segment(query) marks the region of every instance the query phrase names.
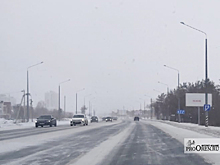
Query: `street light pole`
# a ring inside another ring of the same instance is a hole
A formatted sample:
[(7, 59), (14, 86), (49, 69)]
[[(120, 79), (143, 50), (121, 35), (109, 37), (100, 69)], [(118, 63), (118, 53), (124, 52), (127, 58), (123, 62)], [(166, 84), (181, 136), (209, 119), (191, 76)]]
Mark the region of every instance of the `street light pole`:
[(77, 91), (76, 94), (76, 115), (77, 113), (77, 92), (79, 92), (85, 90), (85, 88), (82, 89)]
[(150, 108), (151, 114), (151, 120), (153, 115), (152, 104), (152, 97), (148, 95), (143, 95), (149, 97), (150, 99), (150, 106), (151, 110)]
[[(207, 51), (207, 34), (203, 31), (193, 27), (184, 23), (185, 22), (180, 22), (181, 24), (186, 26), (199, 32), (203, 33), (205, 36), (205, 89), (206, 87), (205, 92), (205, 105), (209, 104), (208, 103), (208, 66)], [(208, 118), (208, 111), (206, 111), (205, 114), (206, 115), (205, 122), (205, 127), (208, 127), (209, 123)]]
[(27, 70), (27, 122), (29, 122), (29, 93), (30, 95), (29, 90), (29, 76), (28, 69), (41, 64), (44, 62), (39, 62), (41, 63), (38, 63), (34, 65), (28, 67)]
[(67, 80), (60, 83), (59, 82), (58, 94), (59, 92), (58, 96), (59, 94), (58, 99), (58, 109), (59, 117), (59, 121), (61, 118), (61, 114), (60, 101), (60, 94), (61, 96), (60, 89), (60, 85), (69, 81), (71, 80), (69, 79)]
[(23, 92), (24, 103), (23, 107), (24, 105), (24, 117), (23, 115), (24, 122), (25, 120), (26, 109), (25, 106), (25, 90), (20, 91)]
[[(180, 96), (179, 91), (180, 81), (179, 70), (166, 65), (163, 66), (166, 67), (170, 69), (174, 70), (178, 72), (178, 110), (180, 110), (180, 98), (179, 94)], [(180, 118), (180, 114), (178, 114), (178, 122), (180, 123), (181, 122)]]
[(91, 106), (90, 101), (94, 99), (95, 99), (95, 97), (89, 100), (89, 116), (91, 116)]
[(93, 94), (89, 94), (89, 95), (84, 96), (84, 107), (86, 107), (85, 102), (85, 98), (92, 95)]
[(76, 94), (76, 115), (77, 113), (77, 92)]
[(66, 96), (64, 96), (64, 116), (65, 118), (66, 108)]

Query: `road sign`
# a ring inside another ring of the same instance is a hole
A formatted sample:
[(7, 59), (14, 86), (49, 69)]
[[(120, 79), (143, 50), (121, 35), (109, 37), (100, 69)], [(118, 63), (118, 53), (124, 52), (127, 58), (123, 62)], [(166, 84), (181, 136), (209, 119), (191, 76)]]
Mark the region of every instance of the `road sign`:
[(185, 110), (179, 110), (178, 109), (177, 114), (185, 114)]
[(204, 111), (209, 111), (211, 108), (210, 104), (205, 104), (204, 107)]

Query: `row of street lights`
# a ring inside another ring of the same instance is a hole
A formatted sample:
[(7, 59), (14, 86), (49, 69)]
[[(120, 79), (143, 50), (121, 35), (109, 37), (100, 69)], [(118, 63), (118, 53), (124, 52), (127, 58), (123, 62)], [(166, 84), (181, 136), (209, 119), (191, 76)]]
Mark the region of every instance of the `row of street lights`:
[[(27, 93), (25, 94), (25, 90), (22, 90), (22, 91), (24, 94), (24, 106), (25, 104), (25, 96), (26, 94), (27, 96), (27, 115), (26, 113), (27, 117), (26, 115), (27, 119), (27, 122), (29, 122), (29, 94), (30, 96), (29, 87), (29, 69), (33, 67), (37, 66), (41, 64), (43, 64), (43, 62), (41, 62), (36, 64), (35, 64), (28, 67), (27, 70)], [(62, 84), (66, 83), (70, 81), (70, 79), (66, 80), (62, 82), (59, 83), (58, 90), (58, 108), (59, 116), (61, 115), (61, 111), (60, 102), (61, 98), (60, 100), (61, 90), (61, 84)], [(77, 93), (86, 89), (84, 88), (79, 90), (76, 93), (76, 115), (77, 113)], [(84, 107), (85, 105), (85, 97), (91, 96), (92, 94), (85, 96), (84, 99)], [(33, 114), (32, 115), (33, 117)]]
[[(205, 86), (206, 90), (205, 91), (205, 105), (209, 104), (208, 103), (208, 93), (207, 89), (208, 77), (208, 66), (207, 51), (207, 34), (203, 31), (193, 27), (189, 25), (184, 23), (185, 22), (180, 22), (181, 24), (190, 28), (204, 34), (205, 36)], [(179, 75), (179, 70), (175, 68), (165, 65), (163, 66), (166, 67), (175, 71), (177, 71), (178, 75), (178, 90), (179, 88), (179, 80), (180, 82)], [(208, 127), (208, 111), (206, 111), (205, 114), (206, 115), (205, 122), (205, 126)], [(180, 110), (180, 97), (178, 92), (178, 110)], [(178, 117), (180, 123), (180, 114), (178, 114)], [(157, 83), (163, 84), (168, 86), (169, 85), (159, 82)], [(155, 89), (154, 91), (156, 91)]]

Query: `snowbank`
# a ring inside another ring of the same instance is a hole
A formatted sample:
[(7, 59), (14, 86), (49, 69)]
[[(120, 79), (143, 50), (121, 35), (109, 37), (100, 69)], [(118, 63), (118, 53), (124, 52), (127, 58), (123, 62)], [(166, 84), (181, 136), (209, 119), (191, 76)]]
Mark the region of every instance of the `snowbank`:
[[(168, 134), (172, 137), (176, 139), (183, 144), (184, 144), (184, 138), (213, 138), (213, 136), (208, 135), (200, 133), (187, 129), (182, 128), (175, 126), (172, 125), (164, 122), (160, 122), (151, 120), (145, 120), (147, 121), (143, 121), (156, 127), (160, 129)], [(217, 154), (198, 154), (202, 157), (209, 163), (210, 163), (214, 164), (219, 165), (220, 160), (220, 156)], [(191, 125), (191, 127), (200, 128), (201, 126), (185, 123), (177, 123), (180, 125), (184, 125), (184, 124), (188, 126)], [(204, 130), (207, 129), (203, 126), (202, 130), (203, 128)], [(219, 129), (215, 127), (214, 129)], [(183, 151), (184, 153), (184, 149), (183, 147)]]
[[(20, 122), (14, 123), (14, 121), (12, 120), (8, 120), (1, 118), (0, 119), (0, 131), (5, 130), (21, 129), (35, 127), (35, 120), (36, 120), (35, 118), (32, 123), (31, 119), (29, 122), (24, 123)], [(57, 125), (68, 125), (70, 121), (70, 119), (69, 118), (65, 118), (65, 119), (60, 120), (62, 121), (57, 121)]]

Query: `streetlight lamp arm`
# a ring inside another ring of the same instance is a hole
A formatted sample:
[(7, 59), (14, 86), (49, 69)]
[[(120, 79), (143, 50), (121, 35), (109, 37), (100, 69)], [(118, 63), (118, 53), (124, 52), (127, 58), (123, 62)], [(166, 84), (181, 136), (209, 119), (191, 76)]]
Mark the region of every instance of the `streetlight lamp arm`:
[(188, 27), (200, 32), (204, 34), (206, 37), (207, 39), (207, 34), (203, 31), (193, 27), (189, 25), (184, 23), (185, 22), (179, 22), (182, 24)]
[(75, 92), (77, 93), (86, 89), (84, 88), (82, 89), (81, 89)]
[(60, 85), (66, 82), (70, 81), (70, 79), (67, 80), (60, 83), (58, 84)]
[(159, 81), (157, 82), (160, 84), (162, 84), (167, 86), (168, 88), (168, 84), (163, 83)]
[(178, 72), (179, 74), (179, 70), (175, 68), (165, 65), (163, 66), (174, 70)]
[(43, 63), (43, 61), (41, 62), (28, 67), (27, 70), (32, 67), (39, 65)]

